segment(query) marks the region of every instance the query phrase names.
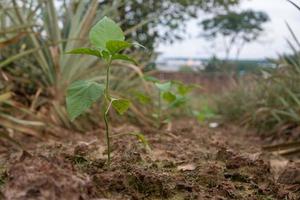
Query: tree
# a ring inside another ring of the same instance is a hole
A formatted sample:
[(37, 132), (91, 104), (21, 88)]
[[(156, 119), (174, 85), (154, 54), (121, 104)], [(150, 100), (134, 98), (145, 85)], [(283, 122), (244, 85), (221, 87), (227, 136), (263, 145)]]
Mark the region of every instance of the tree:
[(204, 34), (205, 37), (211, 39), (215, 39), (221, 36), (224, 39), (226, 55), (225, 57), (226, 61), (229, 57), (233, 46), (238, 46), (236, 57), (238, 57), (242, 49), (246, 44), (254, 41), (258, 39), (258, 37), (262, 34), (263, 30), (263, 24), (270, 20), (266, 13), (257, 11), (250, 10), (240, 11), (241, 12), (233, 11), (229, 11), (226, 13), (219, 14), (208, 19), (202, 21), (201, 24), (205, 33)]
[[(121, 22), (122, 29), (127, 30), (133, 27), (137, 24), (141, 25), (136, 31), (132, 32), (129, 37), (134, 39), (140, 43), (145, 45), (148, 49), (153, 50), (156, 44), (164, 42), (172, 42), (175, 40), (181, 39), (186, 33), (185, 26), (186, 21), (192, 18), (197, 18), (200, 10), (205, 12), (214, 13), (230, 9), (232, 7), (239, 4), (240, 0), (165, 0), (161, 1), (155, 0), (121, 0), (121, 5), (118, 9), (116, 20)], [(108, 5), (113, 1), (107, 1)]]

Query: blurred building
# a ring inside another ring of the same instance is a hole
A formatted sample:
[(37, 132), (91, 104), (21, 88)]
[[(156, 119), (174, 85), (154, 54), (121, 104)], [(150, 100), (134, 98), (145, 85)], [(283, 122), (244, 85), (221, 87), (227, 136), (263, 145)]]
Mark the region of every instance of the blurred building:
[(157, 59), (156, 64), (157, 69), (161, 71), (179, 71), (183, 68), (190, 68), (191, 71), (200, 70), (204, 69), (208, 61), (207, 59), (194, 58), (176, 57), (163, 57)]

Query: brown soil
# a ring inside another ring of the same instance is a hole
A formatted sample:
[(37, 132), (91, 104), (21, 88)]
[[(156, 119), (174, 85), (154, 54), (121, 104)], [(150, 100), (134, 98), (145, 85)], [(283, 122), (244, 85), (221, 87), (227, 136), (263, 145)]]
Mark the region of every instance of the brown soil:
[[(38, 142), (31, 140), (26, 141), (28, 150), (33, 156), (6, 148), (1, 149), (0, 177), (1, 193), (2, 199), (13, 199), (20, 200), (34, 199), (45, 200), (68, 199), (77, 200), (92, 199), (96, 200), (114, 199), (118, 200), (135, 199), (160, 199), (179, 200), (183, 199), (216, 200), (236, 199), (241, 200), (300, 200), (300, 182), (277, 181), (279, 175), (287, 161), (261, 152), (261, 142), (249, 132), (233, 126), (210, 129), (192, 120), (181, 120), (174, 123), (171, 131), (161, 131), (145, 129), (127, 125), (113, 129), (113, 159), (109, 168), (106, 164), (106, 148), (102, 139), (103, 135), (92, 133), (88, 133), (84, 135), (73, 135), (61, 141)], [(130, 131), (143, 132), (148, 140), (151, 150), (133, 136), (122, 134)], [(284, 180), (281, 175), (280, 180)]]

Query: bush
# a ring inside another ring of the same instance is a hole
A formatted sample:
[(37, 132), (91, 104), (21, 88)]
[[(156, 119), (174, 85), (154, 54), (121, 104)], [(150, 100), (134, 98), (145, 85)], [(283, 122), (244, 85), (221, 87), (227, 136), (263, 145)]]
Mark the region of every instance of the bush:
[[(300, 54), (296, 50), (292, 56), (283, 56), (278, 60), (279, 67), (275, 70), (271, 72), (263, 71), (261, 76), (254, 78), (247, 78), (243, 80), (232, 90), (222, 95), (222, 97), (217, 99), (218, 111), (228, 120), (237, 121), (245, 125), (253, 127), (264, 133), (290, 131), (300, 125), (300, 88), (299, 84), (300, 80)], [(293, 45), (291, 48), (295, 49)]]

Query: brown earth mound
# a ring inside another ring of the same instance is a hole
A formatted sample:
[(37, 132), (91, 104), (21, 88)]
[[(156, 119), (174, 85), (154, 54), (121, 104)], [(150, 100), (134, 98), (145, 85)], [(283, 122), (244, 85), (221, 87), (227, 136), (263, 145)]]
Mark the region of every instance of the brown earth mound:
[[(0, 178), (2, 199), (50, 199), (118, 199), (122, 200), (129, 199), (163, 199), (178, 200), (182, 199), (217, 200), (230, 199), (261, 200), (286, 199), (295, 200), (300, 199), (299, 184), (294, 182), (277, 182), (269, 161), (270, 156), (261, 153), (258, 138), (249, 137), (243, 130), (233, 127), (222, 127), (214, 129), (209, 129), (201, 126), (192, 120), (184, 120), (175, 122), (171, 131), (144, 130), (140, 128), (125, 125), (114, 129), (113, 142), (113, 159), (110, 167), (105, 165), (106, 155), (106, 149), (103, 141), (98, 141), (96, 135), (90, 134), (58, 142), (33, 144), (30, 151), (31, 155), (14, 156), (13, 152), (3, 156), (1, 161), (3, 168)], [(122, 135), (129, 130), (136, 130), (144, 133), (148, 140), (151, 150), (131, 135)]]

